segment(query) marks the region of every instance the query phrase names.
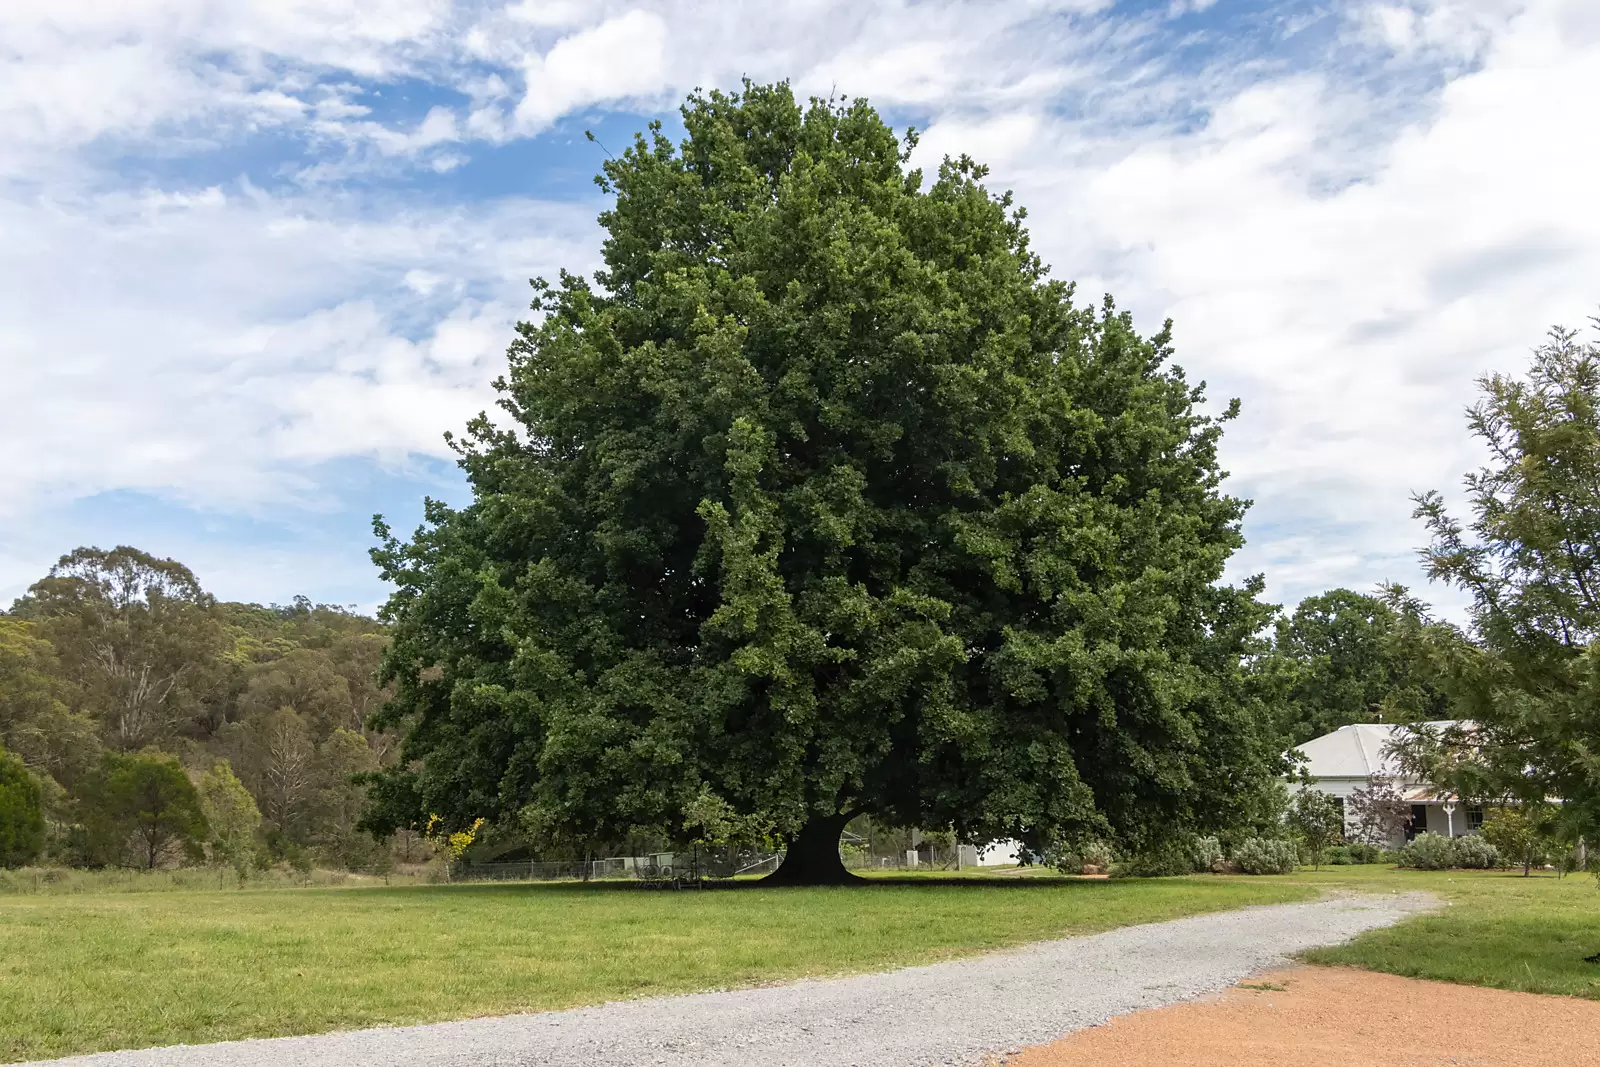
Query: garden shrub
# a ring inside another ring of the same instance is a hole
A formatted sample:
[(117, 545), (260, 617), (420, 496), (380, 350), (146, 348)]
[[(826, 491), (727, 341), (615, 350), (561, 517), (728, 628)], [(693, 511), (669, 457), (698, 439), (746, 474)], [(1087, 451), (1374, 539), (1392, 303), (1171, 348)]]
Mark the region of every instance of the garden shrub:
[(1117, 877), (1162, 877), (1189, 874), (1194, 872), (1194, 860), (1188, 842), (1178, 840), (1147, 848), (1114, 865), (1111, 873)]
[(1372, 844), (1364, 843), (1351, 843), (1345, 847), (1351, 864), (1372, 864), (1384, 862), (1389, 853), (1380, 847)]
[(1223, 850), (1219, 839), (1214, 836), (1202, 836), (1194, 838), (1190, 848), (1193, 870), (1202, 873), (1210, 873), (1223, 860)]
[(1418, 835), (1400, 851), (1400, 866), (1420, 870), (1445, 870), (1457, 865), (1457, 852), (1456, 839), (1429, 832), (1425, 832)]
[(1257, 875), (1292, 873), (1297, 861), (1297, 848), (1293, 842), (1281, 839), (1255, 837), (1244, 840), (1235, 850), (1233, 859), (1243, 873)]
[(1057, 869), (1067, 874), (1084, 874), (1086, 868), (1091, 867), (1097, 872), (1107, 872), (1114, 861), (1114, 855), (1109, 845), (1099, 840), (1089, 840), (1067, 848), (1056, 855), (1053, 864)]
[(1497, 848), (1479, 836), (1464, 836), (1455, 839), (1455, 858), (1456, 866), (1471, 869), (1493, 869), (1503, 865)]
[(1329, 865), (1349, 865), (1354, 862), (1349, 846), (1343, 845), (1337, 845), (1328, 849), (1323, 862)]

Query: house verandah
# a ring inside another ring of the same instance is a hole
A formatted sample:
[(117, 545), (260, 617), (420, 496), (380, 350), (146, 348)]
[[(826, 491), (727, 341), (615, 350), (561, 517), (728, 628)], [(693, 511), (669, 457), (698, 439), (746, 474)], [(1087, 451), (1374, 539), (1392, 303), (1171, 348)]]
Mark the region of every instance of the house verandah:
[[(1458, 798), (1405, 774), (1389, 751), (1396, 734), (1407, 727), (1398, 724), (1366, 723), (1348, 725), (1297, 747), (1306, 758), (1301, 767), (1311, 780), (1310, 787), (1326, 792), (1345, 803), (1353, 792), (1383, 780), (1390, 782), (1411, 806), (1411, 823), (1387, 845), (1397, 847), (1423, 831), (1451, 837), (1477, 834), (1483, 821), (1483, 808), (1460, 803)], [(1347, 834), (1354, 824), (1347, 805), (1345, 815)], [(1291, 791), (1304, 787), (1297, 778), (1289, 782)], [(1427, 724), (1438, 728), (1449, 725), (1446, 721)]]

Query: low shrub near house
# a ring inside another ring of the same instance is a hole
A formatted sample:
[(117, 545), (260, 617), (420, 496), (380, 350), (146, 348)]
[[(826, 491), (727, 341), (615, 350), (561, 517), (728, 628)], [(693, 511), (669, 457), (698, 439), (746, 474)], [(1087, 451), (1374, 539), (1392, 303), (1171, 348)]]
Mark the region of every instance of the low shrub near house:
[(1351, 865), (1374, 864), (1384, 862), (1391, 854), (1376, 846), (1362, 843), (1350, 843), (1334, 846), (1329, 849), (1324, 859), (1325, 864), (1338, 866)]
[(1254, 837), (1242, 841), (1235, 850), (1233, 859), (1243, 873), (1254, 875), (1287, 874), (1293, 871), (1297, 861), (1297, 848), (1293, 842), (1281, 839)]
[(1384, 862), (1390, 855), (1387, 851), (1375, 845), (1363, 843), (1352, 843), (1345, 846), (1352, 864), (1372, 864)]
[(1194, 860), (1187, 841), (1178, 840), (1145, 849), (1113, 865), (1111, 872), (1115, 877), (1165, 877), (1194, 873)]
[(1445, 870), (1457, 865), (1457, 851), (1455, 839), (1425, 831), (1401, 848), (1399, 866), (1420, 870)]
[(1503, 865), (1497, 848), (1479, 836), (1465, 836), (1454, 839), (1455, 855), (1455, 866), (1470, 869), (1494, 869)]

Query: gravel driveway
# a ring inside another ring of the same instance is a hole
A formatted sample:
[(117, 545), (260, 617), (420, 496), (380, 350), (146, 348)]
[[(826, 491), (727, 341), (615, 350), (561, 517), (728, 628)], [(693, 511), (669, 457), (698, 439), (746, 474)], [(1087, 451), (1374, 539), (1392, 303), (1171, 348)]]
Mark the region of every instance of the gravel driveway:
[(1338, 942), (1434, 905), (1425, 895), (1329, 898), (1309, 903), (1249, 908), (1047, 942), (990, 955), (883, 973), (765, 988), (610, 1003), (583, 1009), (321, 1035), (98, 1054), (50, 1062), (88, 1067), (528, 1067), (539, 1065), (602, 1067), (729, 1067), (751, 1065), (908, 1067), (976, 1064), (992, 1053), (1043, 1042), (1131, 1011), (1180, 1001), (1223, 988), (1304, 948)]

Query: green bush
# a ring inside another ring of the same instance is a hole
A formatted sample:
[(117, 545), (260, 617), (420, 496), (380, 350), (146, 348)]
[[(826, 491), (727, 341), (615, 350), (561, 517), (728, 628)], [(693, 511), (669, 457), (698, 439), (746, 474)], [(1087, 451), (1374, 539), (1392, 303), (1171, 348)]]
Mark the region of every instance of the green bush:
[(43, 791), (39, 782), (19, 758), (0, 748), (0, 868), (20, 867), (32, 862), (43, 851), (45, 840), (45, 825), (43, 813)]
[(132, 754), (106, 753), (78, 789), (84, 828), (83, 850), (90, 866), (131, 864), (151, 869), (164, 865), (174, 851), (189, 859), (203, 859), (203, 843), (209, 833), (198, 792), (174, 754), (151, 750)]
[(1539, 821), (1524, 809), (1512, 807), (1491, 810), (1484, 821), (1480, 833), (1485, 841), (1493, 844), (1509, 865), (1522, 866), (1526, 870), (1546, 863), (1550, 843)]
[(1353, 843), (1345, 846), (1351, 864), (1372, 864), (1384, 862), (1391, 855), (1387, 851), (1376, 845), (1364, 843)]
[(1089, 840), (1070, 847), (1058, 853), (1051, 862), (1059, 870), (1067, 874), (1084, 874), (1086, 867), (1093, 867), (1099, 872), (1107, 872), (1114, 861), (1114, 855), (1109, 845), (1099, 840)]
[(1233, 859), (1243, 873), (1254, 875), (1285, 874), (1293, 872), (1297, 859), (1297, 848), (1293, 842), (1281, 839), (1254, 837), (1241, 842), (1235, 850)]
[(1328, 849), (1323, 862), (1329, 865), (1349, 865), (1356, 862), (1352, 857), (1350, 847), (1346, 845), (1337, 845)]
[(1503, 866), (1498, 849), (1480, 836), (1464, 836), (1455, 839), (1455, 865), (1462, 868), (1475, 869), (1493, 869)]
[(1223, 850), (1218, 838), (1214, 836), (1202, 836), (1194, 839), (1191, 844), (1190, 851), (1194, 871), (1202, 873), (1212, 872), (1224, 856)]
[(1194, 872), (1194, 859), (1186, 841), (1172, 841), (1159, 846), (1148, 848), (1113, 866), (1112, 874), (1117, 877), (1163, 877), (1189, 874)]
[(1430, 832), (1420, 833), (1400, 850), (1400, 866), (1420, 870), (1443, 870), (1457, 866), (1457, 850), (1455, 839)]

